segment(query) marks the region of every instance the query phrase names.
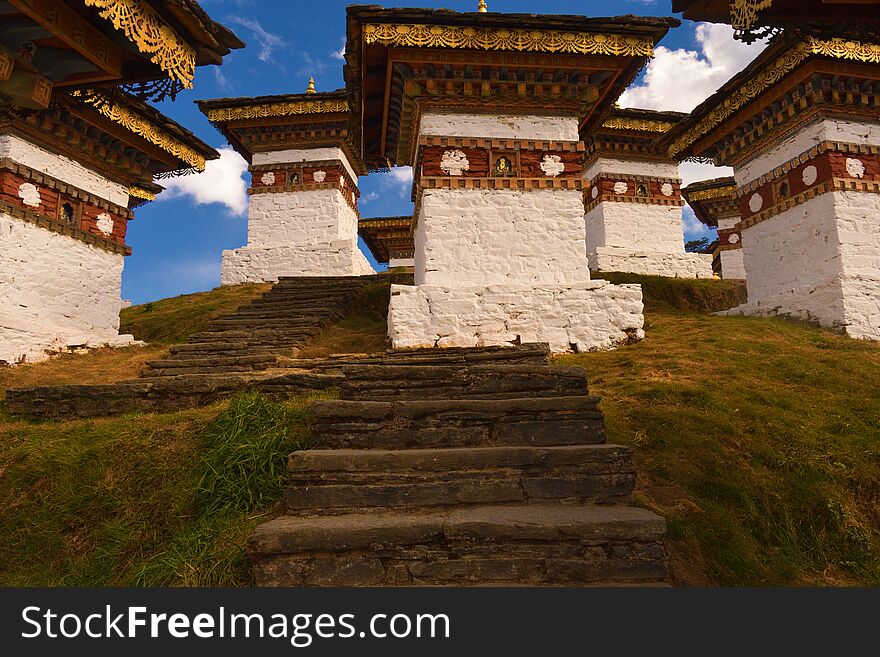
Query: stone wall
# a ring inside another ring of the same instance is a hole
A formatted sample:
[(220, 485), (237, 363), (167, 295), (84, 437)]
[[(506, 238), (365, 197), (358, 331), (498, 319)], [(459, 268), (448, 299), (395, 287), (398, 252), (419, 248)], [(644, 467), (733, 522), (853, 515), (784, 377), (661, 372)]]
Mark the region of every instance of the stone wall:
[(742, 249), (736, 249), (734, 250), (724, 250), (720, 252), (721, 266), (721, 276), (725, 279), (747, 279), (743, 253)]
[(590, 269), (600, 272), (621, 272), (677, 278), (704, 279), (713, 277), (711, 255), (686, 253), (681, 255), (654, 251), (643, 252), (611, 247), (597, 247), (595, 251), (589, 254)]
[(467, 347), (537, 342), (548, 342), (553, 352), (604, 350), (644, 337), (642, 292), (639, 285), (612, 285), (602, 279), (564, 285), (537, 285), (530, 287), (511, 285), (476, 286), (455, 288), (426, 285), (414, 287), (393, 285), (389, 316), (389, 334), (395, 347)]
[(619, 203), (606, 201), (598, 204), (585, 215), (587, 242), (587, 252), (592, 254), (600, 247), (613, 247), (634, 251), (674, 255), (684, 255), (684, 237), (681, 207), (630, 203)]
[(48, 351), (62, 351), (72, 347), (129, 344), (133, 338), (118, 335), (123, 256), (109, 252), (0, 213), (0, 360), (10, 364), (23, 361), (34, 362), (45, 359)]
[(331, 242), (344, 239), (357, 240), (357, 216), (337, 189), (256, 194), (251, 196), (248, 213), (248, 246), (258, 248), (295, 245), (313, 242)]
[(415, 238), (416, 250), (416, 285), (443, 285), (454, 287), (505, 284), (558, 284), (585, 281), (590, 278), (585, 255), (582, 195), (575, 190), (513, 191), (487, 190), (427, 190), (423, 192)]

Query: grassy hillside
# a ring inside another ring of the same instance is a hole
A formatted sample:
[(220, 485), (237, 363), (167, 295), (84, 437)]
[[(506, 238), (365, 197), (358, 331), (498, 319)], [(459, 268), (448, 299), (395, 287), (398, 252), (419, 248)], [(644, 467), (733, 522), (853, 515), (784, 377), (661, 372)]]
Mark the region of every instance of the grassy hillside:
[[(740, 302), (743, 291), (738, 283), (608, 276), (645, 284), (648, 338), (642, 343), (613, 352), (564, 356), (559, 361), (587, 367), (593, 390), (602, 396), (611, 441), (632, 445), (639, 473), (638, 501), (668, 517), (674, 576), (679, 583), (696, 585), (831, 584), (880, 585), (880, 394), (880, 346), (786, 321), (713, 317), (705, 312)], [(185, 413), (37, 424), (0, 414), (0, 584), (149, 584), (153, 585), (248, 584), (251, 576), (241, 548), (252, 527), (279, 510), (285, 455), (307, 436), (309, 398), (276, 405), (259, 397), (250, 396)], [(262, 292), (253, 285), (167, 300), (125, 311), (128, 330), (155, 342), (180, 340), (213, 317)], [(104, 381), (131, 369), (159, 345), (145, 349), (108, 350), (0, 372), (0, 388), (41, 383)], [(327, 330), (313, 347), (315, 354), (382, 349), (384, 291), (377, 288), (359, 300), (356, 315)]]

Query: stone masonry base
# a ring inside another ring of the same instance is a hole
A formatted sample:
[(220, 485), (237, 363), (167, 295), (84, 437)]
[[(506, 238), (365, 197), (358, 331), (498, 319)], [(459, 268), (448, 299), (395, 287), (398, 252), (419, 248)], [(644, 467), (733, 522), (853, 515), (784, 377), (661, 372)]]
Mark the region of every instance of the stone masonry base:
[(281, 277), (304, 276), (310, 277), (371, 275), (376, 273), (353, 239), (280, 246), (270, 248), (248, 247), (223, 251), (221, 280), (223, 285), (234, 285), (244, 283), (275, 282)]
[(389, 334), (394, 348), (502, 346), (518, 343), (549, 343), (553, 353), (606, 350), (644, 337), (644, 319), (641, 287), (637, 285), (613, 285), (602, 279), (578, 283), (529, 287), (505, 285), (485, 287), (450, 288), (437, 286), (393, 286), (389, 314)]
[(712, 262), (712, 255), (684, 253), (680, 254), (661, 252), (646, 252), (634, 251), (617, 247), (597, 247), (595, 253), (588, 254), (591, 271), (620, 272), (676, 278), (707, 279), (713, 277)]

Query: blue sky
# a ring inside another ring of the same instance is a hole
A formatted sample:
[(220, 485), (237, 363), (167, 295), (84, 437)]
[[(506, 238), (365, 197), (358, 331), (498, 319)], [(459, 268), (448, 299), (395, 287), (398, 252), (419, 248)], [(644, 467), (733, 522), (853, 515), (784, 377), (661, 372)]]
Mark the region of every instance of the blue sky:
[[(139, 208), (129, 226), (128, 241), (135, 253), (127, 258), (123, 278), (123, 297), (137, 303), (218, 287), (222, 250), (243, 246), (247, 239), (246, 200), (243, 193), (250, 181), (242, 160), (228, 148), (224, 139), (207, 121), (193, 103), (195, 99), (303, 92), (310, 75), (314, 75), (319, 92), (342, 88), (342, 56), (346, 1), (324, 0), (320, 3), (297, 0), (200, 0), (212, 17), (233, 29), (249, 45), (226, 58), (223, 66), (198, 68), (194, 89), (180, 94), (175, 102), (160, 103), (157, 107), (216, 148), (224, 148), (222, 161), (210, 164), (208, 173), (175, 181), (156, 201)], [(763, 46), (746, 47), (733, 40), (728, 27), (685, 23), (665, 38), (653, 63), (620, 102), (625, 106), (688, 111), (749, 62)], [(670, 15), (671, 0), (541, 0), (489, 0), (490, 11), (600, 15)], [(408, 170), (361, 178), (361, 212), (363, 217), (405, 215), (412, 213)], [(372, 4), (391, 6), (415, 6), (474, 11), (478, 0), (403, 0), (399, 3), (373, 0)], [(682, 173), (685, 183), (726, 174), (708, 166), (685, 164)], [(707, 234), (686, 207), (684, 221), (688, 239)]]

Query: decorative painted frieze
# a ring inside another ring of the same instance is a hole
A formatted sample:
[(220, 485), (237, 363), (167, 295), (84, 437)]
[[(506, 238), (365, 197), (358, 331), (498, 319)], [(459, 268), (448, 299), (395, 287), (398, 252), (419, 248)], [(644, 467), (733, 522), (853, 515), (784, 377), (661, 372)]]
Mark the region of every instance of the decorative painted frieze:
[(629, 175), (612, 174), (601, 174), (585, 184), (585, 203), (587, 213), (601, 202), (623, 202), (670, 206), (684, 206), (681, 194), (681, 180), (673, 179)]
[(739, 203), (744, 228), (748, 228), (820, 195), (834, 191), (859, 191), (869, 193), (880, 193), (880, 148), (871, 146), (833, 142), (824, 142), (739, 189)]
[(251, 166), (252, 186), (249, 190), (250, 195), (258, 194), (309, 191), (325, 189), (339, 189), (348, 204), (357, 212), (360, 193), (343, 163), (337, 159), (296, 164), (268, 164)]
[[(554, 185), (534, 185), (527, 181), (535, 179), (546, 181), (576, 179), (582, 177), (583, 167), (582, 157), (583, 145), (579, 142), (549, 142), (518, 140), (423, 137), (420, 141), (415, 176), (415, 186), (436, 186), (435, 182), (425, 183), (427, 179), (448, 177), (474, 179), (520, 179), (527, 182), (514, 186), (520, 189), (552, 189)], [(566, 184), (561, 188), (572, 189), (572, 185)]]
[[(133, 215), (129, 209), (109, 202), (73, 186), (14, 162), (4, 157), (0, 163), (0, 210), (28, 222), (37, 223), (44, 228), (70, 236), (114, 252), (131, 252), (125, 246), (127, 222)], [(86, 236), (95, 236), (98, 240), (88, 240)]]

